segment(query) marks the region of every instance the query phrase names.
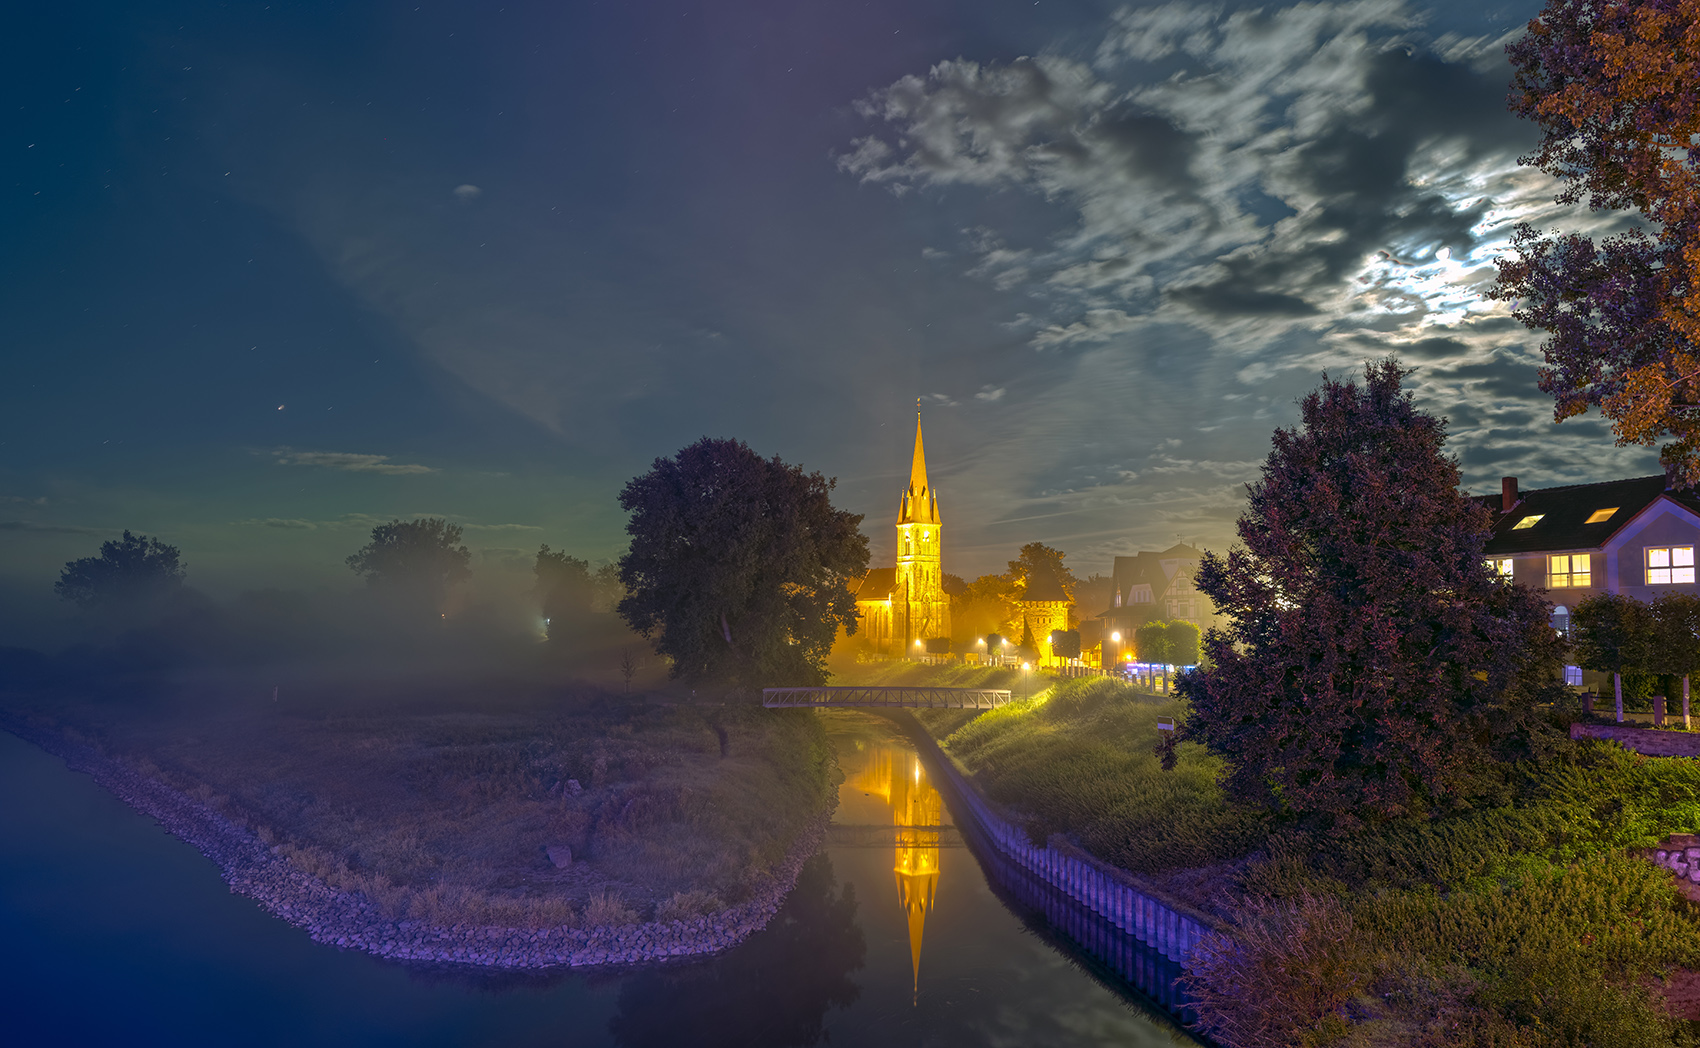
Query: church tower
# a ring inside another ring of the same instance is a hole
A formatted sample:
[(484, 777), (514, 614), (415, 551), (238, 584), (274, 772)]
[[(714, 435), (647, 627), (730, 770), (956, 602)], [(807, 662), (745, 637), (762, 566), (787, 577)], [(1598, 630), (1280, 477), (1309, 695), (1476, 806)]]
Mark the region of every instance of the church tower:
[(902, 643), (899, 655), (916, 655), (918, 641), (950, 637), (950, 604), (942, 587), (941, 548), (941, 526), (936, 494), (928, 484), (919, 411), (909, 484), (901, 496), (897, 523), (898, 539), (895, 580), (891, 596), (893, 613), (892, 641)]

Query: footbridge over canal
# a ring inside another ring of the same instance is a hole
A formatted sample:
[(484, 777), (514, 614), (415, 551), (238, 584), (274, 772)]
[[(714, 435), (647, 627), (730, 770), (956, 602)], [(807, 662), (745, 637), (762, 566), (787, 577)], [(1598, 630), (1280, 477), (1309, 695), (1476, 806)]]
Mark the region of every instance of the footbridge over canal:
[(851, 708), (896, 707), (919, 709), (993, 709), (1012, 701), (1009, 690), (938, 687), (819, 686), (763, 689), (763, 706), (770, 708)]

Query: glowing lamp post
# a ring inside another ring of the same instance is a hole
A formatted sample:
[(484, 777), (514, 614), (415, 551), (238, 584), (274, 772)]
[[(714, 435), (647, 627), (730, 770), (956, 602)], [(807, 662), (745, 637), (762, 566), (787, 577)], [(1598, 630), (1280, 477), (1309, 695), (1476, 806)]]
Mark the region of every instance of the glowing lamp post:
[(1031, 699), (1031, 692), (1030, 663), (1023, 662), (1021, 666), (1024, 684), (1024, 698)]

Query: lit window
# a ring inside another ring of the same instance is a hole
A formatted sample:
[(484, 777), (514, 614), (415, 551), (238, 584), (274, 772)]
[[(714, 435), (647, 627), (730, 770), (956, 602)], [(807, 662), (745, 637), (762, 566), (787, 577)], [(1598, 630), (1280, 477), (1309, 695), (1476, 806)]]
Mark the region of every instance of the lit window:
[(1544, 514), (1535, 514), (1525, 517), (1513, 526), (1512, 530), (1521, 530), (1531, 528), (1543, 518)]
[(1674, 584), (1691, 584), (1695, 581), (1694, 558), (1694, 546), (1677, 546), (1673, 547), (1651, 547), (1646, 549), (1646, 584), (1651, 585)]
[(1587, 587), (1591, 585), (1591, 560), (1588, 554), (1554, 555), (1548, 557), (1549, 567), (1549, 588)]
[(1491, 572), (1504, 581), (1511, 581), (1513, 577), (1513, 558), (1489, 558), (1487, 562)]
[(1579, 686), (1583, 685), (1583, 674), (1582, 669), (1578, 666), (1565, 665), (1564, 670), (1564, 682), (1566, 685)]
[(1590, 524), (1600, 523), (1610, 519), (1617, 512), (1618, 507), (1595, 510), (1586, 520), (1585, 523)]

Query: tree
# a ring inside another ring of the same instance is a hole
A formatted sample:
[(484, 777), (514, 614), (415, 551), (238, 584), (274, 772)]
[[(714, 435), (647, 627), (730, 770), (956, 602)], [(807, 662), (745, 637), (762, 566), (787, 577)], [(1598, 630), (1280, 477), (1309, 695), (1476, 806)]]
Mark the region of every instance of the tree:
[(1599, 593), (1580, 602), (1571, 614), (1571, 634), (1579, 665), (1585, 668), (1613, 674), (1616, 718), (1621, 723), (1624, 719), (1622, 676), (1627, 672), (1651, 670), (1654, 619), (1650, 608), (1635, 598), (1613, 593)]
[(1700, 670), (1700, 595), (1668, 591), (1655, 599), (1651, 606), (1653, 625), (1651, 641), (1652, 655), (1649, 668), (1658, 673), (1682, 677), (1682, 710), (1686, 728), (1690, 714), (1690, 677)]
[(470, 551), (461, 543), (462, 528), (439, 518), (420, 518), (406, 523), (398, 519), (373, 527), (370, 542), (345, 560), (348, 566), (364, 578), (369, 586), (436, 611), (450, 589), (470, 578)]
[(1538, 592), (1501, 584), (1487, 565), (1488, 512), (1458, 491), (1458, 463), (1443, 454), (1445, 421), (1418, 410), (1401, 384), (1407, 370), (1391, 359), (1366, 366), (1363, 385), (1328, 379), (1301, 401), (1301, 426), (1280, 430), (1236, 527), (1243, 544), (1224, 557), (1204, 555), (1197, 584), (1231, 620), (1228, 630), (1210, 629), (1203, 644), (1210, 666), (1183, 677), (1179, 689), (1193, 704), (1184, 732), (1229, 763), (1226, 786), (1235, 796), (1344, 829), (1453, 803), (1467, 795), (1477, 769), (1491, 762), (1539, 752), (1546, 729), (1534, 707), (1557, 693), (1562, 643), (1548, 624), (1550, 608)]
[(1523, 38), (1506, 48), (1514, 69), (1510, 109), (1540, 126), (1542, 137), (1536, 152), (1521, 160), (1562, 180), (1561, 204), (1585, 198), (1595, 211), (1618, 211), (1647, 225), (1599, 242), (1575, 232), (1547, 238), (1523, 224), (1512, 241), (1518, 257), (1502, 259), (1494, 297), (1515, 301), (1514, 315), (1530, 327), (1548, 332), (1540, 387), (1554, 397), (1559, 421), (1597, 406), (1611, 420), (1618, 444), (1653, 444), (1662, 434), (1675, 438), (1660, 451), (1669, 478), (1685, 486), (1700, 484), (1700, 136), (1700, 0), (1550, 0)]
[(1049, 639), (1053, 654), (1063, 659), (1076, 659), (1080, 657), (1082, 649), (1081, 635), (1078, 629), (1072, 630), (1052, 630)]
[(673, 677), (741, 684), (815, 684), (826, 680), (825, 660), (840, 628), (854, 634), (858, 618), (849, 584), (867, 570), (868, 542), (858, 529), (862, 516), (834, 509), (829, 497), (836, 482), (775, 459), (763, 459), (740, 441), (704, 438), (670, 458), (657, 459), (649, 472), (630, 481), (620, 493), (620, 505), (629, 512), (630, 549), (619, 561), (619, 578), (628, 590), (617, 611), (635, 631), (652, 638), (656, 652), (671, 658)]
[(963, 650), (974, 650), (981, 639), (990, 633), (1007, 634), (1013, 632), (1019, 615), (1016, 585), (1004, 575), (987, 574), (980, 576), (958, 593), (951, 595), (951, 616), (954, 638), (963, 645)]
[(134, 608), (177, 592), (183, 585), (187, 569), (180, 561), (180, 549), (144, 535), (134, 535), (125, 529), (120, 539), (103, 542), (98, 557), (89, 557), (67, 562), (53, 590), (62, 598), (72, 601), (85, 610)]
[(1165, 631), (1167, 635), (1168, 663), (1177, 666), (1186, 666), (1195, 665), (1200, 661), (1201, 647), (1201, 633), (1194, 623), (1184, 620), (1174, 620), (1165, 624)]
[(1038, 542), (1022, 545), (1017, 559), (1009, 562), (1006, 577), (1015, 586), (1018, 600), (1024, 599), (1029, 580), (1038, 573), (1046, 570), (1053, 573), (1068, 599), (1072, 601), (1078, 581), (1064, 565), (1065, 553)]
[(533, 570), (549, 637), (552, 641), (566, 636), (591, 613), (595, 596), (595, 580), (586, 561), (572, 557), (563, 551), (554, 551), (546, 544), (542, 544), (536, 557)]
[(1173, 663), (1171, 656), (1171, 642), (1166, 623), (1159, 621), (1153, 621), (1140, 626), (1134, 632), (1134, 647), (1140, 662), (1151, 664), (1168, 665)]

